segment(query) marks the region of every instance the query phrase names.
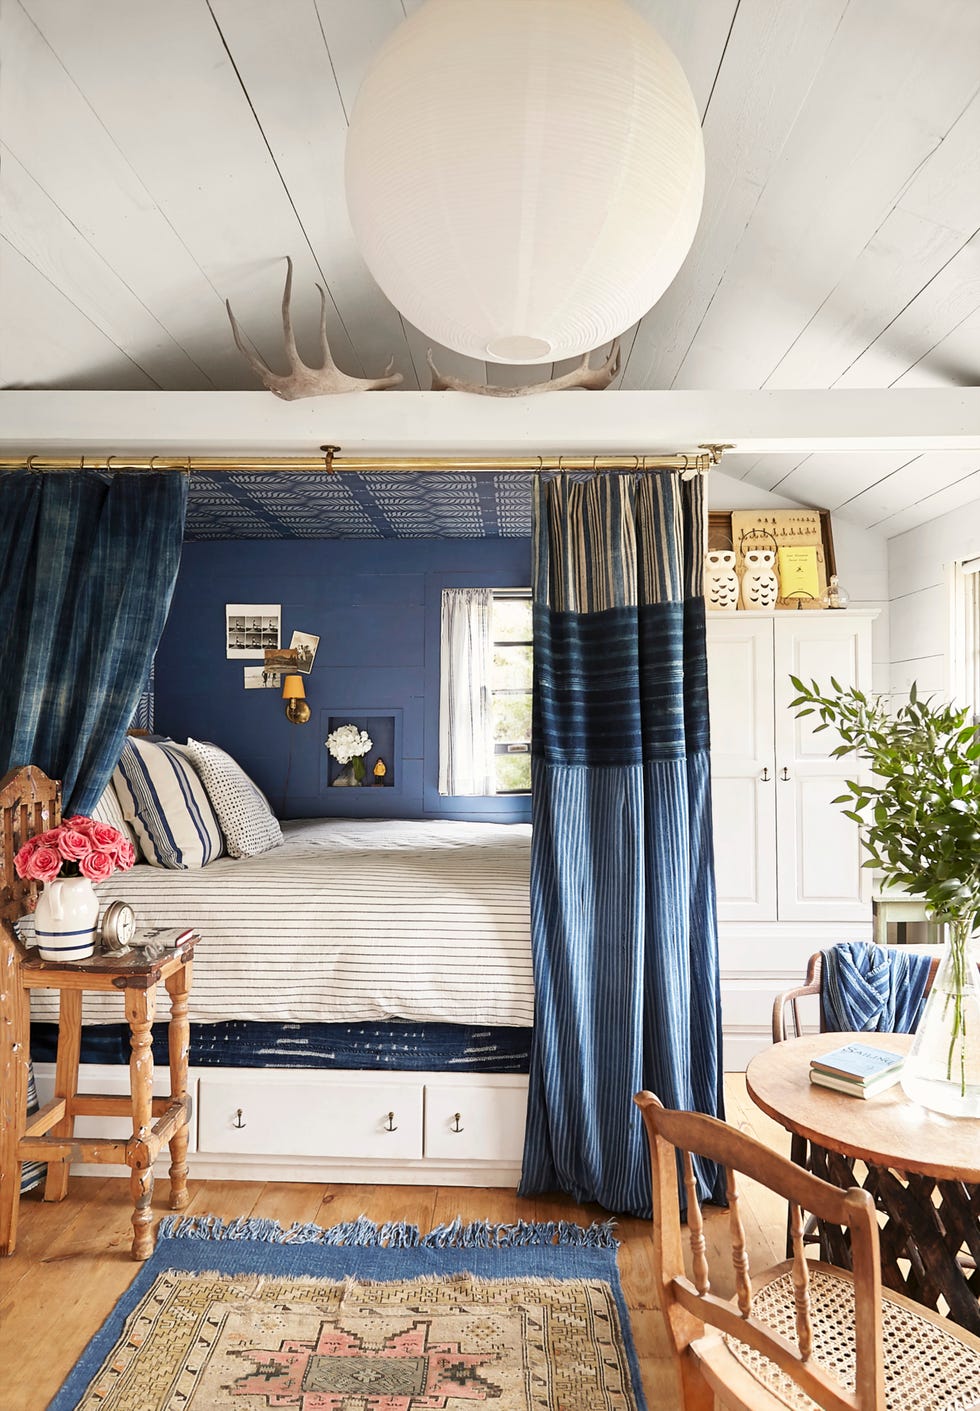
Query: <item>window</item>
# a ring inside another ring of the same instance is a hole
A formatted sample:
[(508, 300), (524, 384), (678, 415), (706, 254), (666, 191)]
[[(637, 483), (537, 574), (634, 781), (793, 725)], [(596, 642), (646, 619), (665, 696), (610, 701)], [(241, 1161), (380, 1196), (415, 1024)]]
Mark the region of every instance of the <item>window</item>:
[(531, 787), (531, 769), (530, 752), (532, 709), (532, 605), (529, 591), (494, 591), (492, 597), (493, 656), (491, 678), (495, 790), (497, 794), (527, 793)]
[(949, 692), (957, 704), (970, 707), (976, 719), (980, 714), (980, 558), (973, 558), (953, 565), (950, 583)]

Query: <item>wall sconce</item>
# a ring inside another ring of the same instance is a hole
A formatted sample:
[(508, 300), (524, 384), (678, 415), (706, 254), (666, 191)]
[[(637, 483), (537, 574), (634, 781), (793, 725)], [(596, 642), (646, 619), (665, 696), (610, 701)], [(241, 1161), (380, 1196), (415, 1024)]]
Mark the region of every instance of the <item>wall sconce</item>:
[(311, 710), (305, 699), (305, 690), (302, 676), (289, 674), (283, 677), (283, 684), (282, 697), (287, 703), (285, 709), (286, 718), (292, 723), (299, 724), (309, 722)]

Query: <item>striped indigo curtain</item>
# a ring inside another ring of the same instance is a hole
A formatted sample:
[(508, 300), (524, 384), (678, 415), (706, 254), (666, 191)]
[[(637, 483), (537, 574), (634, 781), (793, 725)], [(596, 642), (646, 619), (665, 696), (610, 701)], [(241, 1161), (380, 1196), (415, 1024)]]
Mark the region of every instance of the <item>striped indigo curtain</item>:
[(31, 762), (63, 783), (64, 816), (91, 810), (109, 781), (144, 685), (167, 616), (180, 558), (187, 501), (187, 476), (181, 473), (24, 472), (0, 475), (0, 616), (4, 635), (0, 651), (0, 772)]
[(495, 794), (495, 769), (491, 682), (493, 659), (492, 620), (493, 598), (492, 589), (443, 589), (441, 607), (440, 698), (439, 737), (439, 791), (440, 795), (483, 796)]
[[(648, 1087), (667, 1105), (723, 1116), (719, 982), (709, 783), (707, 683), (702, 585), (704, 493), (701, 476), (685, 482), (674, 472), (602, 477), (576, 483), (561, 477), (536, 484), (534, 524), (534, 715), (532, 741), (532, 928), (536, 1005), (521, 1195), (559, 1189), (617, 1212), (650, 1217), (651, 1193), (648, 1154), (633, 1094)], [(696, 1169), (702, 1198), (725, 1199), (721, 1173), (708, 1162)]]

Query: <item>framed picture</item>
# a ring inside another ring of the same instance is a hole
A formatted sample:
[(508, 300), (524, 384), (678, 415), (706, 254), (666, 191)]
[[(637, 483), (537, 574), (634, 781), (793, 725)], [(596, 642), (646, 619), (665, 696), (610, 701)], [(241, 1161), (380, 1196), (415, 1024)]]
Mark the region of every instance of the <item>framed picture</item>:
[(300, 670), (296, 650), (291, 648), (266, 648), (264, 655), (264, 667), (267, 672), (296, 673)]
[(294, 630), (291, 637), (290, 648), (296, 651), (298, 671), (304, 674), (309, 674), (312, 668), (319, 641), (319, 636)]
[(226, 655), (228, 659), (264, 660), (264, 653), (267, 648), (276, 648), (280, 647), (281, 617), (281, 605), (259, 604), (226, 604)]
[(264, 666), (247, 666), (243, 668), (245, 689), (281, 689), (281, 675), (278, 671), (270, 670)]

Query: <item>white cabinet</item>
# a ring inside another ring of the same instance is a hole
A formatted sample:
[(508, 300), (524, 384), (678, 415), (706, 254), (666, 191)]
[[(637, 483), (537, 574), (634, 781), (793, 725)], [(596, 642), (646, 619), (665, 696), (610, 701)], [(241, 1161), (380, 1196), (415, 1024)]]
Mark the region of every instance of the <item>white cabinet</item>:
[(477, 1081), (460, 1085), (427, 1083), (425, 1089), (425, 1157), (449, 1160), (488, 1160), (518, 1163), (522, 1160), (527, 1100), (527, 1083), (520, 1080), (513, 1085), (488, 1086)]
[(857, 767), (853, 757), (833, 761), (829, 754), (839, 740), (834, 731), (814, 732), (814, 716), (797, 719), (789, 704), (795, 695), (790, 673), (829, 688), (831, 678), (870, 690), (872, 614), (822, 612), (769, 614), (743, 613), (709, 616), (707, 631), (715, 858), (720, 921), (769, 922), (859, 922), (870, 917), (870, 873), (863, 867), (857, 827), (832, 802)]

